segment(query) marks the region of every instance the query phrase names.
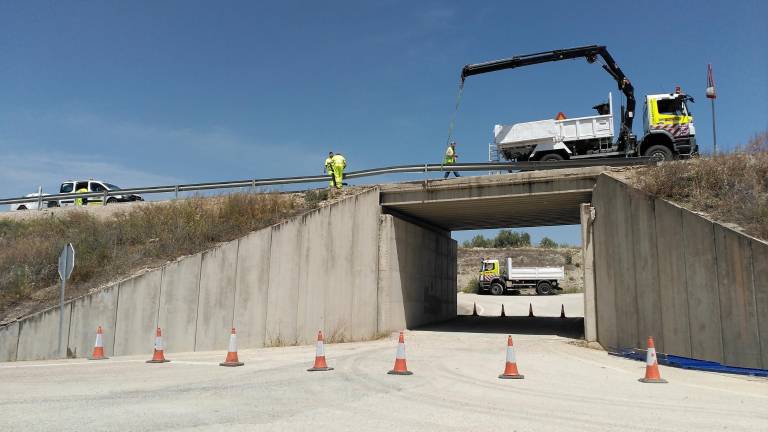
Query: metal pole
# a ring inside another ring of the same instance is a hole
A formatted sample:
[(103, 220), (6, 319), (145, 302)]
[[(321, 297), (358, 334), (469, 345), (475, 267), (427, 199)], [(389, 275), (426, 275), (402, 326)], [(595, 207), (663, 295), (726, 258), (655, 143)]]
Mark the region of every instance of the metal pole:
[(712, 119), (713, 139), (714, 155), (717, 155), (717, 149), (716, 130), (715, 111), (714, 98), (710, 99), (711, 103)]
[(38, 209), (36, 210), (42, 210), (42, 188), (41, 184), (38, 188)]
[(62, 278), (61, 284), (60, 295), (60, 312), (59, 323), (58, 346), (58, 352), (60, 356), (62, 353), (63, 334), (64, 316), (64, 301), (66, 282), (66, 278)]

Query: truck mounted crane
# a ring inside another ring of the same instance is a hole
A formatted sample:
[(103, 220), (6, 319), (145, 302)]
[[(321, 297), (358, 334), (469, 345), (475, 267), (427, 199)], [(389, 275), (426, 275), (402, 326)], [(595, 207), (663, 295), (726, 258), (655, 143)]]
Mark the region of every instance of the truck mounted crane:
[(636, 103), (633, 85), (605, 47), (600, 44), (580, 47), (542, 52), (464, 66), (461, 73), (461, 89), (467, 77), (492, 72), (570, 59), (585, 58), (590, 65), (601, 59), (603, 69), (616, 81), (618, 88), (626, 97), (626, 106), (621, 106), (621, 125), (614, 143), (612, 103), (609, 95), (609, 102), (594, 106), (599, 115), (570, 119), (562, 118), (514, 124), (510, 126), (498, 125), (494, 128), (494, 140), (500, 154), (510, 160), (554, 160), (601, 157), (651, 156), (661, 159), (670, 159), (680, 156), (688, 156), (697, 153), (693, 117), (689, 114), (686, 102), (694, 99), (684, 94), (677, 88), (675, 93), (645, 96), (644, 136), (639, 142), (632, 131)]

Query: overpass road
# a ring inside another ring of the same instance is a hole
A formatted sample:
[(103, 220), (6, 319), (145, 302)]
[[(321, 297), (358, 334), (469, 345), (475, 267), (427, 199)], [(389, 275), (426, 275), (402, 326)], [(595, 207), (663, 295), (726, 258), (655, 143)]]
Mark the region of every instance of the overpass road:
[[(519, 320), (484, 317), (460, 317), (450, 322), (407, 333), (408, 368), (416, 373), (410, 377), (386, 375), (393, 364), (396, 340), (391, 337), (369, 342), (326, 345), (329, 363), (337, 369), (326, 373), (306, 373), (314, 354), (312, 346), (240, 350), (241, 368), (217, 367), (223, 352), (167, 353), (172, 362), (154, 366), (143, 363), (149, 356), (117, 357), (105, 361), (69, 360), (7, 363), (0, 366), (0, 430), (7, 431), (233, 431), (290, 430), (386, 431), (403, 430), (515, 430), (519, 431), (566, 430), (612, 431), (617, 430), (765, 430), (768, 420), (768, 384), (766, 380), (661, 367), (662, 376), (671, 382), (663, 386), (638, 383), (645, 364), (608, 356), (605, 352), (577, 346), (571, 336), (579, 331), (579, 319), (554, 322), (550, 317), (551, 330), (535, 331), (518, 326)], [(517, 360), (524, 380), (497, 380), (503, 368), (506, 331), (515, 333)]]

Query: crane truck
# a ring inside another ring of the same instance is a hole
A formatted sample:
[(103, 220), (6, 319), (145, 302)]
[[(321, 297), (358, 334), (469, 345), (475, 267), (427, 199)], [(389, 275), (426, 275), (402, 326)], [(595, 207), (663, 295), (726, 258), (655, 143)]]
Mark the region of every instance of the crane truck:
[(512, 161), (549, 161), (570, 159), (611, 157), (648, 156), (664, 160), (682, 157), (689, 157), (698, 153), (692, 116), (688, 108), (688, 102), (693, 102), (693, 98), (677, 87), (673, 93), (646, 95), (645, 100), (643, 136), (639, 139), (632, 132), (636, 103), (633, 85), (605, 47), (600, 44), (537, 53), (463, 66), (460, 88), (463, 89), (466, 78), (480, 74), (570, 59), (583, 58), (590, 64), (600, 60), (603, 68), (616, 82), (626, 101), (626, 106), (621, 107), (621, 122), (618, 134), (614, 134), (612, 98), (610, 94), (607, 102), (596, 105), (597, 115), (566, 119), (562, 114), (553, 119), (505, 125), (495, 125), (494, 130), (494, 144), (500, 157)]

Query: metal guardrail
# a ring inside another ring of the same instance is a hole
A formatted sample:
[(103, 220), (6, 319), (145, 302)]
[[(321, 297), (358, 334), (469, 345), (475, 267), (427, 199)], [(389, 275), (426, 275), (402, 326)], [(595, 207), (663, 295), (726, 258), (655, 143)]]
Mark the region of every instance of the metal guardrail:
[[(606, 166), (618, 167), (653, 164), (657, 159), (646, 157), (632, 158), (574, 160), (543, 162), (507, 162), (475, 163), (459, 163), (450, 165), (436, 164), (407, 165), (378, 168), (349, 172), (344, 174), (344, 179), (358, 178), (390, 174), (439, 172), (452, 171), (490, 171), (497, 170), (520, 171), (529, 171)], [(122, 189), (110, 191), (82, 193), (63, 193), (31, 197), (21, 197), (0, 199), (0, 204), (15, 204), (35, 202), (39, 203), (64, 199), (79, 198), (101, 198), (104, 205), (110, 196), (137, 194), (173, 193), (178, 197), (179, 192), (267, 186), (303, 183), (312, 183), (325, 182), (329, 180), (329, 175), (273, 178), (172, 185)]]

